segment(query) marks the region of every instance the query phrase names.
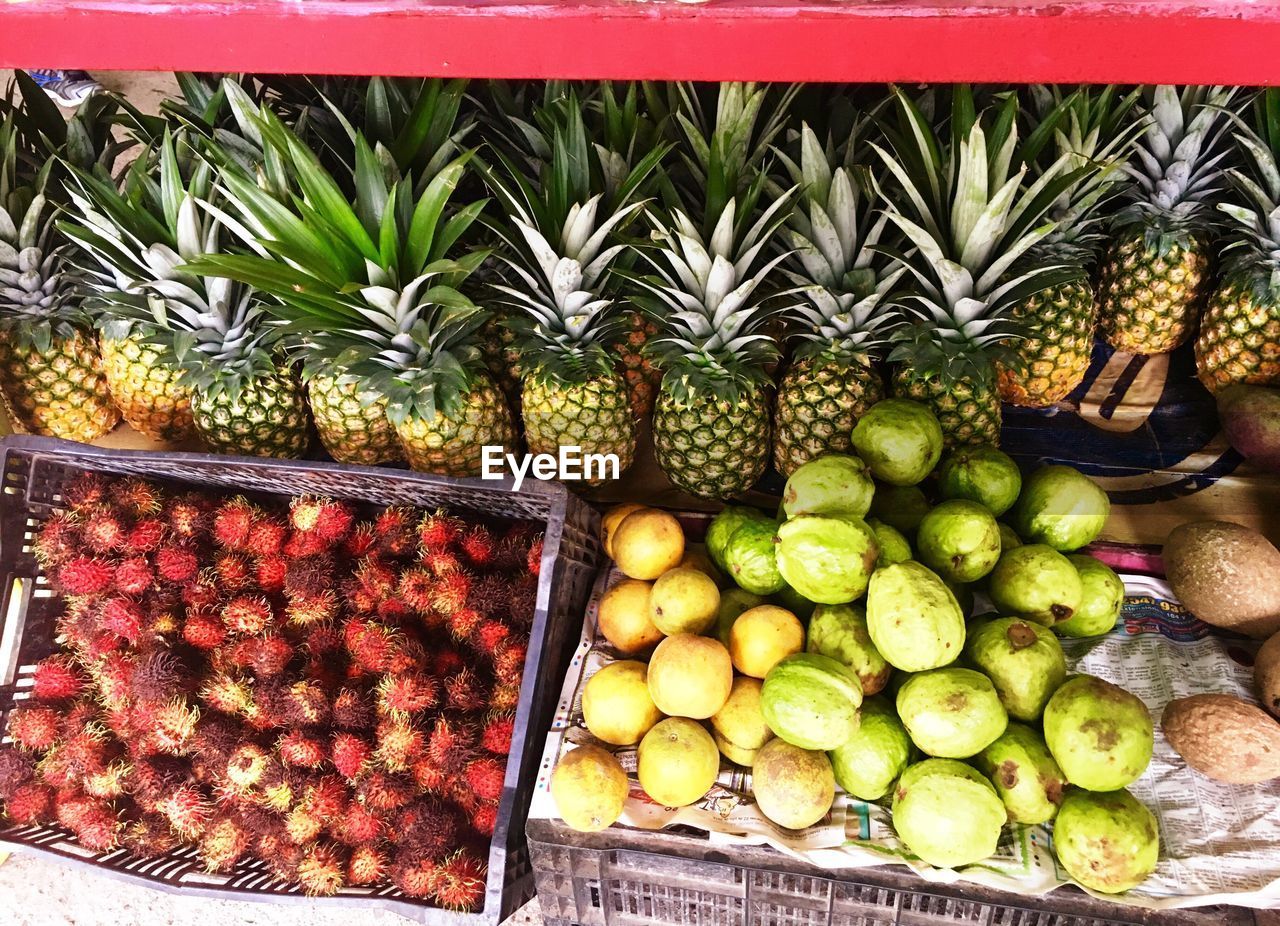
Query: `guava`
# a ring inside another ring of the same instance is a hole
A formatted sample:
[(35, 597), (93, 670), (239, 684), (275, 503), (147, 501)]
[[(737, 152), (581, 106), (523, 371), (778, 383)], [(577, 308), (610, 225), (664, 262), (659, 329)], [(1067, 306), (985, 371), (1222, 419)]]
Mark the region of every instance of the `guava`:
[(874, 573), (868, 588), (866, 607), (868, 631), (877, 649), (891, 666), (908, 672), (916, 672), (945, 666), (958, 658), (965, 642), (965, 617), (953, 593), (939, 577), (921, 564), (911, 561), (879, 569)]
[(1027, 478), (1012, 515), (1013, 526), (1028, 543), (1044, 543), (1059, 551), (1074, 551), (1094, 541), (1102, 532), (1110, 511), (1110, 502), (1105, 492), (1088, 477), (1069, 466), (1053, 465), (1039, 468)]
[(806, 598), (788, 585), (784, 584), (783, 588), (770, 597), (771, 602), (789, 610), (803, 620), (807, 619), (816, 607), (816, 603)]
[(851, 668), (858, 676), (864, 696), (874, 695), (883, 689), (892, 671), (890, 666), (872, 642), (867, 626), (864, 609), (856, 605), (819, 605), (815, 607), (808, 624), (807, 651), (833, 658)]
[(786, 482), (782, 496), (782, 509), (786, 519), (801, 514), (817, 514), (864, 518), (869, 510), (875, 486), (865, 463), (858, 457), (840, 454), (827, 454), (801, 466), (793, 472)]
[(870, 511), (870, 515), (904, 534), (908, 537), (913, 537), (921, 521), (931, 506), (923, 491), (917, 486), (897, 486), (884, 483), (879, 483), (876, 488)]
[(975, 769), (958, 760), (932, 758), (910, 765), (902, 774), (893, 792), (892, 811), (894, 829), (906, 847), (922, 860), (937, 867), (954, 868), (979, 862), (995, 852), (1006, 817), (1005, 807), (991, 783)]
[(1082, 583), (1082, 594), (1081, 603), (1072, 617), (1053, 626), (1054, 632), (1071, 637), (1087, 637), (1104, 635), (1113, 629), (1121, 614), (1125, 597), (1124, 583), (1109, 566), (1090, 556), (1083, 554), (1072, 554), (1067, 558), (1076, 567)]
[(1059, 861), (1069, 874), (1083, 886), (1102, 893), (1116, 894), (1137, 886), (1155, 870), (1159, 854), (1159, 836), (1157, 822), (1151, 811), (1124, 789), (1107, 793), (1071, 792), (1065, 797), (1054, 824), (1053, 845)]
[(912, 744), (904, 726), (891, 706), (880, 697), (871, 697), (864, 701), (860, 710), (858, 727), (847, 742), (828, 753), (837, 782), (844, 791), (864, 801), (875, 801), (884, 797), (907, 765), (912, 753)]
[(752, 791), (759, 810), (769, 819), (780, 826), (791, 829), (804, 829), (822, 820), (830, 810), (835, 797), (835, 781), (830, 760), (824, 752), (800, 748), (781, 739), (772, 739), (759, 749), (752, 767)]
[(873, 531), (875, 535), (880, 548), (880, 555), (877, 561), (877, 567), (882, 567), (909, 560), (913, 558), (913, 553), (910, 543), (904, 535), (895, 528), (875, 518), (868, 518), (866, 522)]
[(800, 515), (778, 526), (777, 562), (779, 570), (786, 583), (806, 598), (817, 603), (836, 604), (853, 601), (864, 593), (879, 556), (879, 547), (873, 531), (860, 519), (814, 515)]
[(1052, 632), (1036, 623), (1018, 618), (998, 618), (970, 628), (964, 652), (967, 660), (991, 679), (1002, 702), (1012, 718), (1033, 723), (1039, 719), (1049, 698), (1066, 679), (1066, 663), (1062, 647)]
[(943, 433), (938, 420), (926, 406), (908, 399), (892, 398), (876, 403), (859, 419), (852, 433), (852, 443), (857, 453), (866, 463), (876, 479), (896, 485), (913, 485), (919, 483), (932, 472), (940, 459), (943, 445)]
[(779, 591), (785, 583), (777, 564), (775, 537), (777, 526), (774, 522), (761, 520), (748, 520), (739, 526), (731, 535), (723, 551), (724, 570), (740, 588), (757, 595), (768, 595)]
[(731, 628), (739, 615), (748, 610), (765, 603), (764, 598), (739, 588), (733, 588), (722, 593), (714, 627), (714, 635), (723, 645), (728, 646)]
[(1005, 805), (1011, 822), (1028, 824), (1042, 824), (1052, 819), (1057, 812), (1067, 786), (1066, 780), (1039, 733), (1031, 727), (1011, 721), (1004, 733), (974, 758), (974, 763), (992, 782)]
[(1012, 458), (994, 446), (982, 445), (956, 449), (943, 460), (938, 470), (938, 491), (943, 499), (965, 499), (980, 503), (998, 517), (1012, 507), (1019, 495), (1022, 483), (1021, 472)]
[(947, 581), (966, 583), (977, 581), (993, 569), (1001, 555), (999, 527), (992, 513), (980, 503), (963, 499), (954, 499), (943, 502), (929, 511), (920, 524), (916, 536), (916, 544), (920, 560)]
[(998, 525), (1000, 531), (1002, 552), (1010, 550), (1023, 545), (1023, 542), (1014, 529), (1001, 521)]
[(843, 744), (857, 727), (859, 706), (862, 702), (862, 690), (856, 674), (848, 666), (828, 657), (811, 653), (800, 653), (781, 660), (765, 677), (761, 692), (761, 707), (766, 723), (777, 736), (803, 749), (832, 750)]
[(916, 746), (929, 755), (945, 758), (966, 758), (980, 752), (1004, 732), (1008, 722), (1008, 716), (991, 681), (981, 673), (971, 669), (951, 667), (916, 673), (906, 680), (897, 693), (896, 706), (899, 716)]
[(1046, 744), (1070, 783), (1091, 791), (1115, 791), (1127, 786), (1141, 776), (1150, 763), (1154, 745), (1152, 718), (1145, 704), (1130, 692), (1095, 676), (1079, 675), (1067, 680), (1052, 696), (1045, 707), (1043, 725)]
[(707, 553), (715, 565), (723, 571), (727, 571), (724, 554), (730, 538), (735, 531), (745, 523), (752, 521), (763, 521), (772, 524), (777, 523), (765, 513), (755, 508), (744, 506), (734, 506), (730, 505), (722, 509), (709, 523), (705, 534), (704, 545)]
[(1082, 600), (1083, 588), (1079, 572), (1067, 558), (1046, 544), (1033, 543), (1017, 547), (1002, 554), (989, 579), (989, 594), (997, 609), (1003, 614), (1023, 617), (1048, 626), (1067, 620), (1074, 615)]

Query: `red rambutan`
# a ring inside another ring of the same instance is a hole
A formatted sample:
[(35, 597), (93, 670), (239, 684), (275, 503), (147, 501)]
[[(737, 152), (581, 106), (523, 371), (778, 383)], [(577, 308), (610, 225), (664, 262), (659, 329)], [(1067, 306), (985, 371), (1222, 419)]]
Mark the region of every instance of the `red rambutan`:
[(242, 793), (251, 789), (259, 784), (272, 764), (272, 759), (269, 753), (260, 745), (251, 742), (238, 745), (227, 760), (225, 770), (225, 777), (234, 790)]
[(297, 868), (297, 877), (305, 892), (312, 896), (329, 896), (337, 893), (345, 884), (346, 860), (337, 846), (327, 843), (319, 843), (307, 849)]
[(51, 821), (54, 796), (54, 790), (47, 785), (37, 782), (29, 782), (17, 786), (3, 802), (4, 811), (13, 822), (22, 825), (37, 825)]
[(334, 699), (331, 712), (335, 726), (348, 730), (366, 730), (371, 728), (373, 721), (373, 714), (369, 702), (361, 692), (355, 689), (345, 688), (340, 690)]
[(326, 622), (311, 623), (305, 635), (304, 646), (310, 655), (317, 658), (326, 657), (341, 650), (344, 646), (342, 635), (332, 623)]
[(380, 600), (395, 593), (398, 579), (397, 572), (393, 565), (387, 561), (375, 556), (367, 556), (358, 562), (354, 572), (354, 576), (358, 584)]
[(127, 703), (131, 693), (136, 662), (131, 656), (122, 652), (115, 651), (104, 654), (91, 670), (98, 688), (98, 695), (104, 706), (109, 709), (122, 707)]
[(472, 584), (472, 578), (464, 572), (455, 572), (440, 577), (433, 590), (431, 603), (433, 609), (445, 615), (452, 615), (466, 607)]
[(76, 697), (84, 688), (85, 680), (79, 670), (68, 656), (51, 656), (36, 664), (34, 672), (32, 694), (35, 699), (43, 701), (61, 701)]
[(406, 772), (425, 747), (425, 739), (423, 733), (408, 720), (389, 716), (378, 723), (375, 733), (375, 757), (389, 770), (395, 772)]
[(152, 587), (155, 577), (147, 558), (139, 555), (126, 558), (117, 565), (115, 572), (115, 586), (118, 591), (126, 595), (139, 596), (146, 592)]
[(487, 867), (485, 862), (466, 850), (459, 850), (439, 864), (434, 877), (432, 894), (442, 907), (450, 910), (477, 912), (483, 907), (486, 887)]
[(442, 512), (425, 514), (419, 526), (419, 539), (424, 553), (440, 552), (452, 545), (461, 535), (465, 526), (460, 520)]
[(254, 565), (257, 584), (260, 590), (269, 594), (276, 594), (284, 590), (287, 567), (287, 561), (283, 556), (271, 554), (258, 557)]
[(76, 553), (82, 541), (78, 518), (67, 512), (55, 512), (41, 526), (33, 541), (32, 548), (34, 555), (42, 566), (48, 568), (64, 562)]
[(197, 849), (200, 857), (210, 872), (225, 872), (230, 870), (249, 849), (250, 840), (249, 835), (239, 820), (228, 814), (224, 814), (210, 821), (201, 836)]
[(271, 606), (267, 599), (241, 595), (231, 598), (223, 607), (220, 613), (221, 620), (230, 632), (245, 635), (253, 635), (261, 633), (271, 622), (273, 615)]
[(395, 557), (405, 557), (415, 553), (419, 543), (416, 529), (419, 517), (415, 509), (398, 506), (394, 506), (386, 509), (375, 518), (373, 530), (377, 537), (377, 546), (382, 553)]
[(251, 587), (256, 577), (253, 565), (245, 555), (239, 553), (223, 551), (214, 554), (212, 561), (211, 578), (222, 590), (234, 592), (246, 590)]
[(425, 553), (421, 559), (426, 568), (433, 576), (442, 577), (462, 571), (462, 564), (459, 558), (452, 552), (445, 550)]
[(286, 620), (294, 626), (305, 627), (332, 619), (337, 615), (339, 608), (337, 596), (329, 589), (318, 594), (309, 596), (291, 596), (285, 611)]
[(9, 715), (7, 729), (9, 734), (17, 745), (31, 752), (44, 752), (51, 748), (60, 736), (59, 714), (52, 707), (32, 705), (15, 707)]
[(526, 563), (529, 573), (535, 577), (540, 575), (544, 541), (543, 537), (540, 535), (534, 539), (529, 548)]
[(341, 842), (350, 846), (366, 845), (376, 843), (382, 835), (383, 825), (379, 817), (357, 801), (348, 804), (333, 830), (334, 836)]
[(305, 791), (302, 802), (311, 812), (315, 814), (327, 825), (337, 820), (345, 810), (351, 797), (347, 784), (335, 775), (321, 775), (313, 778)]
[(179, 841), (164, 818), (154, 814), (144, 814), (126, 825), (121, 837), (122, 845), (133, 855), (140, 858), (151, 858), (168, 853), (179, 846)]
[(409, 608), (418, 613), (425, 613), (432, 608), (431, 598), (436, 579), (426, 569), (407, 569), (400, 576), (396, 589), (396, 595)]
[(124, 545), (127, 550), (133, 553), (145, 553), (157, 551), (166, 538), (168, 529), (167, 524), (158, 517), (143, 517), (136, 521), (128, 532)]
[(275, 633), (244, 641), (248, 646), (250, 657), (249, 665), (260, 678), (277, 676), (284, 672), (295, 653), (294, 647), (283, 637)]
[(413, 798), (416, 789), (413, 783), (402, 776), (378, 770), (370, 772), (358, 782), (356, 789), (358, 795), (370, 809), (380, 813), (392, 812), (401, 808)]
[(118, 843), (122, 824), (110, 803), (104, 800), (81, 795), (59, 795), (54, 796), (55, 813), (60, 824), (73, 832), (81, 846), (95, 852), (106, 852), (115, 848)]
[(414, 780), (421, 792), (427, 794), (434, 794), (441, 793), (449, 789), (453, 783), (451, 774), (428, 755), (424, 755), (415, 760), (410, 770)]
[(470, 637), (473, 645), (481, 654), (492, 654), (496, 652), (501, 644), (513, 634), (509, 626), (497, 619), (487, 619), (480, 623), (474, 630)]
[(324, 744), (317, 738), (295, 730), (282, 735), (276, 747), (282, 761), (291, 766), (310, 769), (317, 768), (323, 764), (326, 758)]
[(349, 780), (358, 778), (372, 754), (373, 748), (368, 742), (353, 733), (339, 732), (333, 738), (331, 749), (331, 760), (338, 773)]
[(378, 710), (383, 713), (412, 714), (435, 706), (438, 701), (438, 693), (431, 678), (420, 673), (384, 676), (378, 684), (376, 690)]
[(198, 708), (188, 704), (184, 698), (174, 698), (155, 709), (147, 730), (161, 752), (172, 755), (182, 755), (189, 749), (199, 718)]
[(456, 648), (447, 645), (435, 648), (431, 658), (431, 669), (433, 674), (438, 677), (445, 678), (453, 675), (467, 667), (468, 661)]
[(110, 494), (115, 503), (123, 510), (136, 517), (152, 515), (160, 511), (163, 498), (163, 493), (158, 486), (137, 477), (126, 477), (113, 486)]
[(64, 490), (63, 499), (74, 512), (98, 506), (108, 501), (108, 491), (111, 487), (111, 482), (99, 474), (86, 472), (79, 475)]
[(199, 612), (189, 612), (183, 624), (182, 633), (184, 640), (193, 647), (202, 650), (211, 650), (221, 645), (227, 637), (227, 629), (220, 619), (212, 614)]
[(496, 556), (497, 546), (492, 535), (484, 526), (469, 526), (458, 542), (458, 546), (463, 555), (472, 566), (478, 569), (486, 569), (492, 564)]
[(395, 862), (391, 867), (390, 876), (392, 883), (408, 897), (425, 898), (431, 897), (436, 877), (436, 863), (421, 853), (402, 850), (397, 856)]
[(275, 517), (261, 517), (253, 523), (249, 535), (244, 544), (244, 551), (256, 556), (279, 555), (289, 535), (289, 530), (287, 526)]
[(256, 520), (260, 517), (261, 513), (259, 509), (242, 496), (238, 496), (223, 503), (214, 514), (212, 530), (212, 537), (217, 544), (227, 549), (235, 551), (245, 551)]
[(441, 767), (447, 770), (458, 769), (464, 766), (471, 755), (475, 744), (474, 731), (459, 721), (443, 715), (436, 718), (427, 738), (426, 745), (426, 754)]
[(162, 578), (173, 583), (187, 583), (194, 579), (199, 570), (199, 561), (195, 553), (186, 547), (174, 545), (161, 548), (155, 555), (155, 568)]
[(519, 681), (513, 682), (505, 682), (499, 681), (492, 689), (489, 700), (490, 709), (500, 712), (514, 711), (518, 706), (520, 702), (521, 685)]
[(527, 654), (527, 639), (520, 637), (510, 637), (503, 640), (493, 648), (492, 653), (494, 673), (496, 679), (499, 683), (519, 685), (523, 677), (523, 672)]
[(61, 565), (57, 571), (56, 586), (63, 594), (81, 596), (92, 596), (99, 595), (113, 585), (116, 569), (111, 561), (101, 558), (78, 556), (69, 559)]
[(344, 629), (344, 637), (349, 653), (356, 664), (367, 672), (383, 674), (388, 669), (392, 658), (398, 647), (399, 641), (395, 633), (385, 626), (370, 622), (350, 621)]
[(377, 537), (374, 533), (372, 525), (368, 523), (362, 523), (355, 526), (343, 543), (343, 551), (350, 559), (359, 559), (372, 552), (377, 546)]
[(207, 575), (199, 577), (193, 582), (183, 585), (181, 591), (181, 599), (187, 606), (189, 610), (215, 610), (221, 602), (222, 595), (215, 583), (214, 576)]
[(496, 800), (501, 797), (506, 771), (504, 763), (489, 757), (472, 760), (466, 767), (465, 778), (468, 786), (473, 793), (482, 800)]
[(449, 706), (458, 711), (471, 712), (483, 709), (487, 701), (487, 692), (478, 675), (468, 669), (463, 669), (445, 682), (445, 689)]
[(194, 493), (171, 500), (167, 507), (167, 515), (169, 524), (175, 535), (187, 540), (191, 540), (204, 533), (207, 528), (209, 507), (207, 501), (201, 496)]
[(352, 528), (355, 520), (353, 510), (344, 503), (332, 499), (302, 496), (294, 499), (291, 504), (290, 521), (295, 530), (306, 533), (314, 533), (328, 548), (341, 543)]
[(301, 727), (312, 727), (326, 724), (330, 717), (330, 707), (329, 700), (321, 686), (314, 681), (304, 680), (292, 684), (286, 693), (284, 711), (286, 719), (291, 724)]
[(200, 836), (212, 815), (211, 806), (202, 791), (195, 784), (184, 783), (176, 786), (168, 793), (160, 797), (155, 804), (155, 810), (166, 818), (175, 832), (184, 839), (193, 840)]
[(492, 837), (496, 826), (498, 810), (498, 804), (494, 802), (482, 802), (472, 811), (470, 820), (472, 829), (483, 836)]
[(485, 721), (481, 732), (480, 743), (485, 750), (498, 755), (509, 755), (514, 729), (514, 714), (507, 712), (490, 715)]
[(387, 859), (383, 852), (375, 846), (361, 844), (353, 849), (348, 864), (347, 879), (350, 884), (357, 886), (373, 885), (383, 880), (387, 873)]
[(463, 607), (449, 615), (447, 621), (451, 635), (456, 640), (461, 641), (466, 640), (473, 635), (485, 619), (484, 615), (478, 610), (468, 607)]
[(101, 554), (108, 554), (124, 548), (128, 529), (119, 517), (107, 509), (97, 509), (84, 515), (81, 530), (82, 541), (89, 550)]

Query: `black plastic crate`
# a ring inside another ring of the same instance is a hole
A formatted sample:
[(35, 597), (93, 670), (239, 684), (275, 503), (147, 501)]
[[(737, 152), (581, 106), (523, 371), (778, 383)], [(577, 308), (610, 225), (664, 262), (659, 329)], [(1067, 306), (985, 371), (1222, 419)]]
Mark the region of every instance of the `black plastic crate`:
[[(28, 697), (34, 663), (52, 652), (58, 603), (28, 546), (40, 524), (63, 506), (61, 491), (68, 482), (85, 471), (138, 476), (184, 487), (283, 496), (314, 494), (380, 506), (405, 505), (542, 523), (545, 533), (537, 601), (511, 751), (491, 850), (484, 908), (477, 914), (455, 914), (407, 897), (392, 887), (344, 889), (334, 897), (309, 899), (317, 903), (384, 909), (425, 924), (497, 924), (531, 897), (535, 886), (523, 834), (535, 771), (569, 657), (576, 642), (599, 554), (596, 512), (561, 485), (528, 481), (516, 492), (509, 482), (452, 479), (396, 470), (201, 454), (116, 451), (45, 438), (11, 437), (0, 442), (0, 698), (0, 731), (10, 709)], [(208, 874), (192, 848), (141, 861), (121, 849), (105, 854), (86, 851), (67, 832), (55, 827), (0, 826), (0, 845), (44, 855), (80, 867), (182, 893), (267, 902), (295, 902), (305, 897), (297, 885), (276, 881), (259, 861), (244, 861), (228, 874)]]
[(1162, 926), (1255, 926), (1252, 910), (1228, 906), (1152, 911), (1098, 899), (1074, 888), (1061, 888), (1043, 896), (1027, 897), (972, 884), (941, 885), (927, 882), (903, 866), (834, 870), (821, 869), (764, 846), (733, 847), (711, 844), (705, 835), (677, 827), (666, 831), (643, 831), (616, 826), (599, 833), (580, 833), (555, 820), (529, 820), (526, 829), (544, 926), (646, 926), (656, 923), (696, 926), (927, 926), (970, 924), (977, 926), (1106, 926), (1110, 924), (1158, 924)]

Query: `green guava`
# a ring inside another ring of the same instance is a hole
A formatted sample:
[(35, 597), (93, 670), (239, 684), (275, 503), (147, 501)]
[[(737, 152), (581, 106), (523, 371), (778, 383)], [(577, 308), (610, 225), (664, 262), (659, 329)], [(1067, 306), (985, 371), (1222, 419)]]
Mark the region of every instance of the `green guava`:
[(845, 792), (863, 801), (875, 801), (884, 797), (910, 761), (912, 745), (905, 728), (891, 706), (880, 697), (870, 697), (862, 703), (858, 728), (846, 743), (829, 752), (836, 781)]
[(730, 630), (737, 617), (745, 611), (765, 603), (765, 598), (738, 588), (732, 588), (721, 593), (720, 602), (714, 627), (714, 635), (723, 645), (728, 646)]
[(1001, 521), (998, 525), (1000, 531), (1002, 552), (1010, 550), (1023, 545), (1023, 542), (1014, 529)]
[(1021, 472), (1013, 459), (990, 444), (957, 449), (943, 460), (938, 470), (938, 491), (943, 499), (966, 499), (980, 503), (998, 517), (1011, 508), (1018, 498), (1022, 484)]
[(812, 653), (799, 653), (782, 659), (766, 674), (761, 691), (761, 707), (766, 723), (775, 734), (793, 745), (812, 750), (832, 750), (846, 742), (858, 725), (858, 709), (862, 701), (862, 691), (857, 675), (848, 667), (832, 658)]
[(1008, 716), (991, 681), (981, 673), (971, 669), (950, 667), (916, 673), (906, 680), (897, 693), (896, 706), (899, 716), (916, 746), (929, 755), (945, 758), (966, 758), (980, 752), (1004, 732), (1008, 722)]
[(1066, 679), (1066, 661), (1061, 645), (1051, 631), (1033, 622), (1017, 618), (999, 618), (970, 628), (964, 652), (967, 661), (991, 679), (1010, 717), (1032, 723), (1039, 719), (1049, 698)]
[(777, 526), (773, 521), (748, 520), (737, 528), (730, 537), (723, 551), (724, 570), (740, 588), (757, 595), (768, 595), (777, 592), (784, 586), (785, 582), (778, 568), (775, 538)]
[(1011, 822), (1028, 824), (1041, 824), (1053, 819), (1062, 801), (1067, 783), (1039, 733), (1031, 727), (1011, 721), (1004, 733), (974, 758), (974, 763), (992, 782), (1005, 805)]
[(859, 419), (852, 433), (852, 443), (857, 453), (867, 464), (876, 479), (896, 485), (913, 485), (919, 483), (931, 473), (939, 461), (943, 445), (942, 429), (937, 419), (926, 406), (907, 399), (893, 398), (876, 403)]
[(833, 658), (851, 668), (858, 676), (864, 696), (874, 695), (883, 689), (892, 671), (889, 665), (875, 647), (868, 632), (864, 609), (857, 605), (816, 605), (810, 618), (808, 628), (807, 651)]
[(1127, 786), (1141, 776), (1150, 763), (1154, 745), (1152, 718), (1145, 704), (1132, 693), (1095, 676), (1079, 675), (1067, 680), (1052, 696), (1045, 707), (1043, 725), (1046, 744), (1070, 783), (1092, 791), (1115, 791)]
[(1054, 824), (1053, 845), (1059, 861), (1068, 874), (1085, 887), (1106, 894), (1120, 893), (1139, 885), (1156, 869), (1159, 855), (1159, 834), (1156, 820), (1151, 811), (1124, 789), (1106, 793), (1073, 791), (1065, 797)]
[(896, 486), (885, 483), (877, 484), (870, 511), (870, 515), (904, 534), (907, 538), (914, 536), (922, 519), (930, 509), (930, 504), (922, 489), (917, 486)]
[(773, 524), (777, 523), (762, 511), (752, 507), (731, 505), (726, 507), (713, 517), (706, 530), (704, 541), (706, 552), (714, 564), (722, 571), (727, 571), (724, 555), (725, 550), (732, 535), (740, 526), (751, 521), (761, 521)]
[(875, 518), (868, 518), (866, 522), (873, 531), (877, 539), (880, 549), (880, 555), (877, 562), (877, 567), (882, 567), (913, 559), (913, 553), (910, 543), (904, 535), (895, 528)]
[(782, 509), (786, 519), (801, 514), (817, 514), (864, 518), (869, 510), (875, 486), (865, 463), (858, 457), (840, 454), (827, 454), (800, 466), (787, 480), (782, 497)]
[(908, 561), (876, 570), (868, 587), (866, 606), (868, 630), (877, 649), (890, 665), (907, 672), (916, 672), (945, 666), (958, 658), (965, 642), (965, 617), (954, 595), (941, 578), (919, 563)]
[(1071, 618), (1052, 627), (1056, 633), (1071, 637), (1087, 637), (1104, 635), (1113, 629), (1121, 614), (1125, 598), (1124, 583), (1110, 567), (1094, 558), (1084, 554), (1073, 554), (1068, 556), (1069, 561), (1076, 567), (1082, 583), (1082, 598), (1079, 606)]
[(906, 847), (922, 860), (937, 867), (954, 868), (982, 861), (994, 853), (1006, 818), (1006, 809), (991, 783), (976, 770), (960, 761), (934, 758), (911, 765), (903, 772), (893, 792), (892, 811), (894, 829)]
[(817, 604), (806, 598), (785, 583), (783, 588), (770, 597), (770, 601), (790, 611), (803, 621), (810, 617)]
[(1051, 627), (1072, 617), (1082, 601), (1083, 588), (1079, 572), (1067, 558), (1047, 545), (1035, 543), (1017, 547), (1002, 554), (989, 579), (989, 594), (997, 609), (1003, 614), (1023, 617)]
[(1105, 492), (1088, 477), (1068, 465), (1045, 466), (1031, 474), (1025, 481), (1011, 520), (1020, 535), (1029, 543), (1044, 543), (1059, 551), (1074, 551), (1094, 541), (1102, 532), (1110, 511), (1110, 502)]
[(922, 520), (916, 535), (916, 544), (920, 560), (944, 579), (954, 582), (967, 583), (977, 581), (993, 569), (1001, 555), (999, 527), (992, 513), (980, 503), (963, 499), (954, 499), (935, 506)]
[(806, 598), (817, 603), (838, 604), (855, 600), (865, 592), (879, 555), (879, 547), (873, 531), (860, 519), (812, 515), (800, 515), (778, 526), (777, 565), (786, 583)]

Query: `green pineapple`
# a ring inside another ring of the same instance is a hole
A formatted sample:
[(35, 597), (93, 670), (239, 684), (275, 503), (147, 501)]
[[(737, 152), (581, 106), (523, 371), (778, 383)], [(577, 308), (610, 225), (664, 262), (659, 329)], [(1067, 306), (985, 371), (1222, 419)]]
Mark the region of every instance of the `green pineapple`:
[[(853, 426), (868, 407), (883, 398), (886, 390), (875, 364), (883, 357), (899, 318), (884, 310), (880, 302), (904, 272), (876, 249), (885, 241), (887, 220), (871, 184), (859, 180), (856, 168), (821, 143), (807, 123), (801, 127), (799, 164), (786, 162), (792, 179), (802, 192), (787, 235), (798, 271), (787, 273), (806, 298), (793, 312), (796, 346), (792, 361), (778, 388), (775, 407), (774, 468), (785, 477), (810, 460), (827, 453), (849, 453)], [(844, 147), (845, 157), (853, 150), (866, 123), (859, 123)]]
[(886, 129), (894, 154), (874, 145), (898, 185), (887, 188), (891, 219), (916, 248), (895, 258), (910, 272), (910, 282), (893, 301), (910, 322), (894, 335), (897, 343), (889, 359), (897, 364), (892, 383), (895, 394), (928, 405), (939, 419), (947, 446), (999, 443), (1002, 410), (996, 385), (996, 364), (1011, 366), (1018, 361), (1013, 342), (1026, 336), (1027, 326), (1014, 318), (1014, 306), (1071, 277), (1069, 268), (1035, 263), (1013, 271), (1014, 264), (1056, 227), (1044, 214), (1068, 186), (1082, 177), (1082, 170), (1070, 170), (1066, 155), (1026, 184), (1027, 167), (1013, 168), (1017, 151), (1016, 98), (1010, 95), (992, 109), (976, 115), (969, 87), (957, 86), (953, 91), (949, 138), (939, 138), (915, 104), (900, 90), (897, 94), (902, 120), (898, 130)]
[(1101, 241), (1102, 207), (1119, 189), (1122, 166), (1141, 126), (1129, 117), (1139, 91), (1121, 95), (1115, 87), (1081, 87), (1064, 98), (1055, 87), (1031, 87), (1034, 106), (1033, 129), (1021, 151), (1034, 174), (1068, 156), (1070, 167), (1088, 169), (1078, 181), (1060, 195), (1048, 215), (1059, 223), (1053, 232), (1029, 251), (1025, 260), (1030, 264), (1057, 264), (1074, 269), (1073, 278), (1044, 290), (1015, 306), (1013, 316), (1028, 325), (1028, 337), (1017, 343), (1018, 363), (999, 368), (999, 390), (1004, 401), (1021, 406), (1048, 407), (1065, 398), (1082, 382), (1090, 362), (1099, 312), (1091, 276)]
[[(448, 212), (450, 196), (463, 178), (467, 154), (430, 176), (401, 175), (393, 160), (381, 158), (362, 133), (354, 133), (355, 169), (336, 175), (266, 107), (245, 116), (261, 136), (269, 159), (276, 159), (299, 192), (283, 201), (259, 187), (252, 175), (226, 164), (222, 181), (244, 245), (255, 253), (212, 255), (192, 262), (189, 271), (232, 278), (277, 297), (268, 310), (285, 321), (313, 391), (339, 389), (342, 395), (324, 394), (328, 405), (354, 398), (360, 405), (385, 408), (385, 413), (412, 468), (454, 476), (479, 475), (484, 446), (508, 447), (515, 437), (509, 410), (485, 369), (474, 338), (487, 316), (458, 289), (488, 255), (476, 250), (457, 260), (448, 257), (485, 205), (480, 201)], [(350, 415), (346, 434), (337, 426), (325, 439), (335, 457), (358, 460), (377, 457), (387, 444), (379, 421)], [(350, 199), (340, 179), (355, 193)]]
[(1280, 386), (1280, 177), (1280, 89), (1268, 88), (1254, 98), (1252, 127), (1241, 126), (1234, 135), (1247, 167), (1228, 171), (1233, 196), (1218, 208), (1233, 219), (1222, 253), (1220, 281), (1210, 297), (1201, 321), (1195, 347), (1198, 377), (1212, 393), (1237, 383), (1267, 386)]
[(1101, 266), (1099, 289), (1101, 328), (1106, 341), (1118, 350), (1144, 355), (1168, 353), (1191, 339), (1211, 287), (1209, 237), (1214, 201), (1222, 186), (1228, 109), (1236, 91), (1224, 88), (1188, 87), (1181, 89), (1165, 85), (1152, 88), (1144, 109), (1145, 135), (1128, 170), (1131, 178), (1126, 191), (1132, 203), (1117, 215), (1112, 240)]

